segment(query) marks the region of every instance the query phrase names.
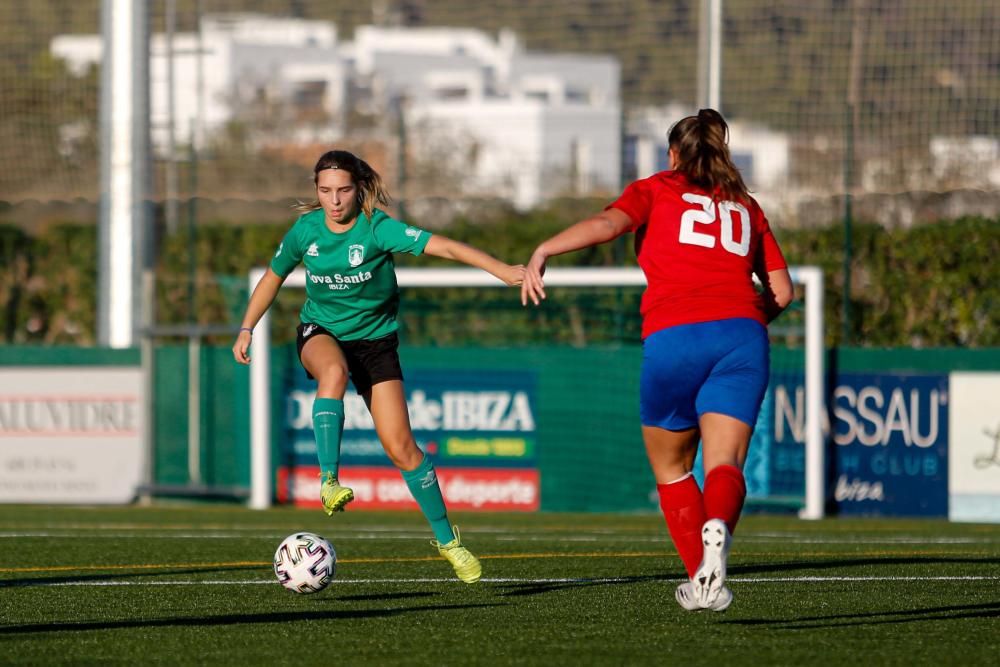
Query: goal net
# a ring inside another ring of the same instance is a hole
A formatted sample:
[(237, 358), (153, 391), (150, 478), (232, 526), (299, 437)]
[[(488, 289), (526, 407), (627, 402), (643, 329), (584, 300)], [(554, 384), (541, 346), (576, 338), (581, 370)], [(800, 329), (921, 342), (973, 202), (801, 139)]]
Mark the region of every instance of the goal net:
[[(557, 511), (634, 511), (656, 508), (655, 488), (646, 460), (638, 420), (638, 382), (641, 354), (638, 305), (645, 282), (640, 268), (550, 268), (546, 274), (547, 300), (539, 307), (522, 308), (517, 294), (486, 273), (472, 269), (400, 269), (396, 270), (402, 294), (400, 318), (401, 356), (413, 429), (419, 445), (434, 457), (449, 505), (477, 509), (537, 509)], [(750, 505), (797, 509), (805, 519), (823, 516), (824, 480), (823, 443), (820, 422), (823, 361), (822, 274), (816, 267), (794, 267), (791, 272), (799, 294), (795, 306), (772, 325), (772, 376), (746, 467)], [(318, 496), (315, 449), (309, 416), (314, 388), (295, 363), (279, 377), (272, 368), (272, 324), (266, 315), (255, 331), (251, 370), (251, 507), (267, 508), (276, 496), (284, 501), (315, 503)], [(350, 388), (344, 402), (346, 415), (341, 477), (355, 476), (372, 507), (396, 507), (391, 487), (399, 476), (387, 466), (364, 403)], [(305, 287), (305, 273), (297, 270), (286, 279), (286, 287)], [(594, 498), (590, 481), (599, 473), (603, 493)], [(263, 274), (258, 268), (248, 276), (251, 290)]]

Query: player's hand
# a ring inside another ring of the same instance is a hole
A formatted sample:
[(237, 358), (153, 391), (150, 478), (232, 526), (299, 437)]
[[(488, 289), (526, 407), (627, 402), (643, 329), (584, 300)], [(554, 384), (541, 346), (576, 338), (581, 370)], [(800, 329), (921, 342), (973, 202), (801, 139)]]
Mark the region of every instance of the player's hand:
[(537, 249), (536, 249), (525, 268), (524, 278), (521, 288), (521, 295), (522, 305), (526, 306), (529, 300), (536, 306), (540, 305), (540, 301), (546, 298), (543, 277), (545, 270), (546, 256)]
[(500, 277), (507, 286), (517, 286), (522, 285), (524, 279), (525, 271), (524, 265), (517, 264), (519, 265), (507, 265), (499, 277)]
[(233, 346), (233, 354), (236, 361), (245, 365), (250, 363), (250, 357), (248, 352), (252, 339), (252, 332), (245, 330), (241, 330)]

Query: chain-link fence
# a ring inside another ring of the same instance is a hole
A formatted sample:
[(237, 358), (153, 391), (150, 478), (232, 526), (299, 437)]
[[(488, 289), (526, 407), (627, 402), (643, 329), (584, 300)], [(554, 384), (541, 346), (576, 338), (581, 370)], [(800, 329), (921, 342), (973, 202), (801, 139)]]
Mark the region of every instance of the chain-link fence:
[[(638, 0), (464, 3), (455, 1), (353, 3), (336, 0), (162, 0), (149, 2), (151, 129), (155, 151), (154, 199), (280, 201), (309, 195), (309, 168), (320, 151), (331, 145), (353, 147), (385, 172), (398, 199), (415, 202), (497, 197), (530, 207), (552, 195), (613, 193), (627, 179), (663, 167), (664, 136), (672, 121), (697, 107), (700, 2), (649, 2)], [(720, 106), (733, 124), (732, 148), (759, 197), (787, 224), (827, 222), (840, 216), (838, 197), (849, 190), (861, 200), (859, 215), (901, 225), (953, 211), (995, 210), (991, 197), (1000, 183), (1000, 7), (996, 2), (911, 0), (742, 1), (723, 3)], [(17, 219), (28, 220), (37, 213), (25, 201), (96, 201), (100, 49), (100, 1), (39, 0), (0, 7), (0, 133), (7, 157), (0, 169), (0, 200), (26, 209)], [(246, 209), (234, 205), (230, 218), (246, 218)], [(51, 208), (46, 217), (80, 214)], [(201, 216), (228, 214), (208, 206)]]
[[(672, 122), (698, 108), (703, 1), (498, 0), (488, 3), (371, 0), (149, 0), (151, 174), (161, 292), (195, 294), (218, 273), (239, 276), (267, 256), (244, 257), (227, 269), (207, 268), (207, 256), (245, 253), (249, 248), (208, 246), (199, 238), (206, 226), (256, 222), (287, 226), (294, 216), (289, 204), (312, 196), (311, 167), (320, 153), (334, 146), (360, 153), (383, 174), (395, 199), (392, 212), (430, 228), (456, 219), (495, 221), (577, 200), (601, 207), (630, 180), (666, 168), (666, 134)], [(1000, 197), (1000, 3), (977, 0), (731, 0), (722, 3), (719, 105), (730, 122), (733, 156), (777, 229), (828, 227), (853, 219), (892, 228), (975, 215), (996, 220)], [(61, 222), (92, 226), (98, 218), (102, 4), (101, 0), (38, 0), (0, 3), (0, 224), (37, 237)], [(9, 285), (22, 286), (24, 294), (4, 296), (12, 314), (7, 333), (30, 326), (33, 284), (54, 279), (12, 260), (3, 268)], [(63, 309), (74, 300), (73, 287), (94, 282), (89, 268), (66, 285)], [(4, 232), (3, 255), (17, 258), (20, 235)], [(187, 304), (174, 319), (197, 320), (196, 304)], [(170, 253), (193, 257), (165, 271)], [(828, 275), (828, 285), (841, 285), (843, 276)]]

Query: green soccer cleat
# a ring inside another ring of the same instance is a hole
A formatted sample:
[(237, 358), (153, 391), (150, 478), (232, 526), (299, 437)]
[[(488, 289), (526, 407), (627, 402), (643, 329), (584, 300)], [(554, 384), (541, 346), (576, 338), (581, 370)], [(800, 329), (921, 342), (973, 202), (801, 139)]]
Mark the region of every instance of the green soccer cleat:
[(461, 543), (459, 529), (455, 526), (453, 540), (443, 545), (436, 540), (432, 540), (431, 544), (436, 547), (442, 556), (451, 563), (459, 579), (464, 582), (470, 584), (477, 582), (481, 575), (481, 565), (478, 559), (465, 547)]
[(332, 516), (333, 512), (340, 511), (344, 511), (345, 506), (354, 499), (354, 494), (353, 489), (340, 485), (337, 479), (331, 472), (327, 472), (321, 486), (320, 495), (324, 511), (328, 516)]

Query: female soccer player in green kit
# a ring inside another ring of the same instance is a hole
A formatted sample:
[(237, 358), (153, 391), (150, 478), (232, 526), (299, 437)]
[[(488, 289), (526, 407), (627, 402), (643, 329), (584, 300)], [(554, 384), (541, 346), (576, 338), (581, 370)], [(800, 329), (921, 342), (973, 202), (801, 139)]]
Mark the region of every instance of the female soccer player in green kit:
[(354, 498), (353, 490), (338, 483), (340, 446), (344, 420), (343, 400), (349, 376), (371, 412), (379, 439), (429, 522), (436, 538), (432, 543), (453, 566), (458, 577), (467, 584), (478, 581), (482, 573), (479, 561), (461, 542), (458, 529), (450, 523), (433, 464), (417, 446), (410, 426), (398, 353), (397, 321), (399, 293), (394, 270), (393, 252), (424, 253), (484, 269), (511, 287), (522, 284), (524, 266), (507, 264), (471, 246), (397, 221), (374, 206), (390, 201), (381, 178), (365, 161), (346, 151), (336, 150), (322, 154), (314, 169), (317, 202), (303, 207), (305, 211), (284, 237), (265, 274), (252, 293), (232, 352), (239, 363), (248, 364), (253, 328), (272, 303), (286, 277), (301, 262), (306, 268), (306, 300), (300, 314), (297, 339), (298, 356), (309, 377), (317, 380), (318, 386), (312, 412), (322, 479), (321, 500), (327, 515), (340, 511)]

